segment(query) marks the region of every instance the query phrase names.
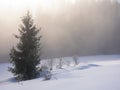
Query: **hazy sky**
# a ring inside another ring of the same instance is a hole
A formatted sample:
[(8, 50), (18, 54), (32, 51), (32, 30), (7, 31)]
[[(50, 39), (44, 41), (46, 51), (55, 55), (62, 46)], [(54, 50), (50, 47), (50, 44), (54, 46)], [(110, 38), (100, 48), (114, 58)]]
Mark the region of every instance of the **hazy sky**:
[[(104, 38), (102, 35), (104, 35), (108, 34), (109, 38), (112, 32), (113, 31), (109, 31), (109, 33), (98, 30), (103, 27), (100, 27), (97, 31), (95, 30), (87, 30), (89, 28), (94, 28), (94, 26), (89, 26), (89, 24), (91, 24), (90, 20), (94, 20), (93, 25), (100, 23), (95, 19), (93, 19), (93, 16), (89, 17), (86, 17), (92, 12), (87, 12), (87, 9), (91, 8), (90, 11), (93, 10), (100, 22), (101, 19), (99, 13), (93, 6), (94, 6), (92, 1), (99, 1), (97, 0), (0, 0), (0, 61), (9, 56), (8, 54), (9, 54), (11, 47), (16, 45), (17, 40), (14, 38), (13, 34), (19, 34), (18, 31), (19, 26), (21, 22), (21, 18), (25, 15), (27, 10), (31, 10), (30, 11), (37, 26), (42, 28), (41, 34), (43, 35), (43, 43), (44, 51), (45, 55), (49, 57), (61, 55), (63, 54), (62, 50), (66, 50), (64, 52), (66, 57), (68, 55), (73, 55), (79, 51), (83, 51), (83, 53), (86, 53), (86, 51), (79, 48), (79, 46), (84, 47), (85, 47), (85, 49), (89, 51), (92, 47), (96, 46), (97, 47), (92, 50), (97, 50), (99, 46), (103, 47), (104, 45), (105, 44), (101, 43), (97, 45), (93, 45), (92, 43), (97, 42), (101, 42), (99, 37)], [(89, 38), (91, 42), (89, 47), (86, 45), (90, 42), (86, 42), (87, 38)], [(109, 17), (106, 22), (105, 20), (106, 26), (109, 22)], [(85, 3), (88, 1), (89, 5)], [(89, 27), (86, 29), (86, 25)], [(80, 39), (79, 36), (83, 36)], [(81, 42), (82, 40), (82, 44), (80, 44)], [(101, 1), (103, 0), (98, 0)], [(83, 4), (78, 4), (81, 3)], [(84, 32), (85, 29), (86, 31)]]
[[(0, 0), (0, 57), (1, 57), (5, 58), (4, 57), (8, 56), (8, 52), (9, 52), (11, 47), (16, 44), (15, 43), (16, 39), (13, 36), (13, 34), (18, 34), (18, 29), (21, 22), (21, 17), (24, 16), (27, 10), (30, 10), (31, 13), (36, 23), (37, 21), (38, 28), (40, 23), (40, 25), (44, 30), (44, 27), (46, 27), (46, 21), (43, 21), (42, 18), (40, 20), (42, 23), (39, 22), (38, 17), (40, 13), (43, 17), (45, 13), (45, 15), (49, 20), (49, 15), (55, 14), (54, 15), (59, 11), (63, 9), (65, 3), (75, 4), (77, 2), (75, 1), (80, 1), (78, 0), (63, 0), (65, 1), (59, 0)], [(48, 14), (48, 18), (47, 16)], [(47, 34), (49, 34), (48, 32)]]

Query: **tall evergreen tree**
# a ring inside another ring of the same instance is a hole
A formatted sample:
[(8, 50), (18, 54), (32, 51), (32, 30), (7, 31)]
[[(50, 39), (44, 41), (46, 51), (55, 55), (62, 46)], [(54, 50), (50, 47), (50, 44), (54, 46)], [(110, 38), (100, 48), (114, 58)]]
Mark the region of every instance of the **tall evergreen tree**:
[(35, 26), (33, 20), (31, 17), (30, 13), (28, 11), (26, 15), (26, 17), (25, 15), (22, 19), (22, 24), (21, 24), (19, 29), (20, 35), (15, 35), (16, 38), (19, 39), (19, 43), (17, 44), (15, 48), (14, 47), (11, 49), (10, 56), (10, 62), (12, 63), (13, 67), (10, 67), (9, 70), (10, 71), (18, 78), (16, 79), (23, 80), (27, 80), (32, 79), (37, 77), (39, 73), (39, 69), (38, 71), (39, 66), (38, 66), (40, 62), (41, 58), (40, 60), (41, 53), (40, 44), (41, 36), (39, 35), (38, 34), (40, 30), (36, 28), (36, 24)]

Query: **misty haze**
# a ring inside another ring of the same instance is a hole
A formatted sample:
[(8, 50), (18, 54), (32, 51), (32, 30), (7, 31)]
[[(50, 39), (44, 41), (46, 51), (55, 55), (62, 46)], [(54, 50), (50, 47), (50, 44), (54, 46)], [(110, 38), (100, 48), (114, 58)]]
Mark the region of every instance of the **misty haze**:
[(0, 90), (120, 90), (120, 0), (0, 0)]
[(15, 39), (13, 34), (19, 34), (18, 30), (20, 23), (21, 17), (25, 14), (27, 10), (31, 10), (30, 11), (33, 17), (34, 21), (39, 28), (41, 28), (41, 32), (43, 37), (42, 40), (42, 52), (43, 50), (42, 58), (51, 58), (64, 57), (77, 55), (81, 56), (86, 55), (98, 55), (115, 54), (119, 54), (120, 52), (120, 29), (120, 3), (115, 0), (110, 1), (110, 0), (79, 0), (52, 0), (51, 2), (47, 2), (47, 4), (44, 3), (46, 2), (38, 3), (37, 1), (31, 2), (28, 1), (24, 2), (16, 0), (4, 2), (7, 0), (3, 0), (3, 2), (0, 2), (0, 13), (1, 11), (0, 18), (0, 62), (4, 62), (8, 61), (9, 57), (9, 53), (12, 46), (15, 46), (18, 41)]

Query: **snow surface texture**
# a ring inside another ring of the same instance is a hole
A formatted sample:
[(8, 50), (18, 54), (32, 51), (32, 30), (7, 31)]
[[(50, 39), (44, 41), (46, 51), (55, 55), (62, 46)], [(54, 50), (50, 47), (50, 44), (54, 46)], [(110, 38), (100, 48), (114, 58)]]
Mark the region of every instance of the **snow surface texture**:
[[(12, 74), (6, 70), (9, 68), (7, 67), (11, 65), (9, 64), (0, 64), (0, 90), (120, 90), (120, 55), (112, 55), (108, 56), (96, 56), (84, 57), (80, 57), (79, 60), (80, 64), (76, 66), (73, 66), (65, 67), (62, 69), (54, 69), (52, 72), (53, 75), (51, 80), (46, 81), (42, 81), (42, 78), (31, 80), (26, 81), (18, 82), (15, 81)], [(68, 58), (63, 58), (63, 60), (71, 60), (71, 57), (66, 57)]]

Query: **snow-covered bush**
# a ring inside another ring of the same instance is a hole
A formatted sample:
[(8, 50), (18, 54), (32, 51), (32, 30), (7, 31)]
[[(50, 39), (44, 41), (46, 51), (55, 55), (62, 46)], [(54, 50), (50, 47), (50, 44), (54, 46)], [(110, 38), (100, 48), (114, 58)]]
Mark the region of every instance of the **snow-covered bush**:
[(53, 59), (51, 59), (47, 61), (48, 66), (51, 72), (52, 69), (53, 70), (54, 63)]
[(63, 62), (61, 57), (60, 59), (59, 57), (59, 61), (57, 67), (58, 69), (62, 69)]
[(80, 64), (79, 63), (79, 57), (78, 56), (74, 56), (72, 57), (75, 64), (76, 65)]
[(49, 66), (48, 68), (45, 64), (44, 66), (41, 66), (40, 72), (40, 76), (45, 78), (43, 79), (45, 80), (50, 80), (52, 76), (51, 72), (49, 68)]

